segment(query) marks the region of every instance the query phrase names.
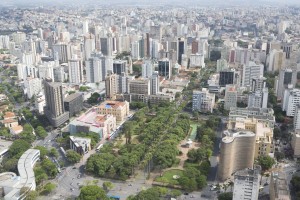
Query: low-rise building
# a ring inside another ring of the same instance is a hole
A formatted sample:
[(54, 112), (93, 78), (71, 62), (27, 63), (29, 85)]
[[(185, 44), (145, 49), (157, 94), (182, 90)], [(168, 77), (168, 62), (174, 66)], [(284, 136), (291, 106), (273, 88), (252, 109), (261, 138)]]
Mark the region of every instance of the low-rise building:
[(251, 131), (255, 134), (256, 138), (255, 151), (255, 158), (256, 158), (261, 155), (268, 155), (273, 156), (273, 128), (269, 127), (267, 123), (261, 122), (254, 118), (246, 118), (248, 119), (240, 118), (236, 118), (236, 120), (232, 121), (229, 120), (227, 129), (231, 130), (235, 130), (242, 131), (246, 130), (247, 131)]
[(86, 138), (80, 137), (70, 136), (70, 148), (81, 155), (85, 154), (86, 153), (91, 150), (91, 140), (90, 138)]
[(129, 103), (126, 101), (122, 102), (118, 101), (104, 101), (106, 102), (102, 102), (97, 108), (98, 115), (99, 114), (106, 115), (110, 115), (108, 114), (115, 116), (116, 118), (117, 123), (121, 123), (122, 122), (128, 117), (129, 113)]
[(25, 199), (29, 191), (34, 191), (36, 188), (35, 175), (33, 169), (35, 163), (39, 160), (40, 156), (40, 151), (36, 149), (28, 149), (25, 153), (24, 152), (18, 161), (18, 165), (17, 166), (19, 175), (18, 177), (15, 173), (9, 172), (1, 173), (0, 176), (0, 189), (2, 189), (4, 196), (4, 200), (18, 200)]
[(87, 133), (89, 132), (93, 132), (99, 134), (100, 138), (101, 138), (105, 137), (113, 132), (116, 128), (116, 117), (112, 115), (108, 114), (109, 115), (102, 115), (97, 113), (97, 108), (93, 108), (88, 111), (76, 119), (70, 122), (69, 127), (69, 132), (72, 134), (83, 132)]

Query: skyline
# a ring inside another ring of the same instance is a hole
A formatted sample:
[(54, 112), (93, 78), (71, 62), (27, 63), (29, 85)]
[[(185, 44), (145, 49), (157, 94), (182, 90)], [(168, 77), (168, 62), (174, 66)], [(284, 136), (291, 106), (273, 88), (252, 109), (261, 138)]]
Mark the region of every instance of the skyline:
[(122, 5), (126, 4), (132, 6), (158, 6), (169, 5), (171, 4), (175, 6), (181, 6), (188, 7), (193, 5), (202, 6), (213, 6), (217, 7), (222, 6), (255, 6), (259, 5), (274, 6), (275, 3), (277, 7), (278, 6), (283, 6), (300, 5), (300, 2), (296, 0), (289, 0), (285, 1), (275, 0), (253, 0), (255, 1), (249, 0), (232, 0), (226, 1), (218, 0), (204, 1), (200, 0), (196, 1), (188, 0), (184, 2), (177, 0), (155, 0), (150, 2), (146, 0), (131, 0), (127, 1), (123, 0), (115, 0), (107, 2), (100, 0), (96, 1), (88, 0), (84, 1), (80, 0), (67, 0), (63, 1), (55, 0), (51, 1), (43, 0), (35, 0), (31, 1), (25, 0), (3, 0), (1, 7), (19, 6), (23, 7), (42, 6), (48, 5), (57, 6), (66, 6), (71, 7), (75, 6), (80, 6), (85, 5), (83, 6), (106, 5), (115, 5), (117, 4)]

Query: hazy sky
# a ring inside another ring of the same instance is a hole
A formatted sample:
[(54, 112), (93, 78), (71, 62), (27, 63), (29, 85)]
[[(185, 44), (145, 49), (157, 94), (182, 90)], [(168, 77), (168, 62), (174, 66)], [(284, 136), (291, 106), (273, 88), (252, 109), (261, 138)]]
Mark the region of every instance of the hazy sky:
[(72, 5), (80, 5), (85, 4), (94, 5), (98, 4), (99, 5), (103, 4), (107, 5), (112, 4), (119, 4), (142, 5), (146, 5), (169, 4), (174, 4), (183, 5), (187, 4), (192, 5), (229, 5), (260, 5), (264, 4), (273, 5), (291, 5), (300, 4), (300, 0), (1, 0), (2, 6), (21, 5), (31, 5), (35, 6), (46, 5), (65, 5), (63, 4)]

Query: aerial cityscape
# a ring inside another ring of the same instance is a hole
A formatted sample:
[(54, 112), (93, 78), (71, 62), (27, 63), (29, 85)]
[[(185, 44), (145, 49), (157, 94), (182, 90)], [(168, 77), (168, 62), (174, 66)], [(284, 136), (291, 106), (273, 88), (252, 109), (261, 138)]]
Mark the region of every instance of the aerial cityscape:
[(38, 1), (4, 0), (0, 7), (0, 199), (11, 200), (77, 199), (82, 200), (250, 200), (300, 200), (300, 2), (291, 0), (287, 1), (267, 0), (245, 1), (240, 0), (196, 2), (192, 1), (140, 1), (132, 0), (104, 1)]

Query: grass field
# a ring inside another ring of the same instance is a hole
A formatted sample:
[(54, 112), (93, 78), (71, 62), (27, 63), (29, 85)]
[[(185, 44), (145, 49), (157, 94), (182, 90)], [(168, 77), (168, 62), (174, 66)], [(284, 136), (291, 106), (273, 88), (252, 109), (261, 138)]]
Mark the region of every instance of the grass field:
[(197, 132), (197, 124), (193, 124), (189, 125), (192, 127), (192, 130), (190, 134), (189, 139), (191, 139), (193, 142), (195, 140)]
[(183, 170), (173, 169), (174, 170), (169, 170), (163, 173), (163, 176), (159, 177), (156, 178), (155, 181), (163, 183), (167, 183), (173, 185), (179, 185), (178, 179), (173, 179), (174, 174), (175, 175), (179, 175), (177, 176), (182, 177), (183, 173)]

